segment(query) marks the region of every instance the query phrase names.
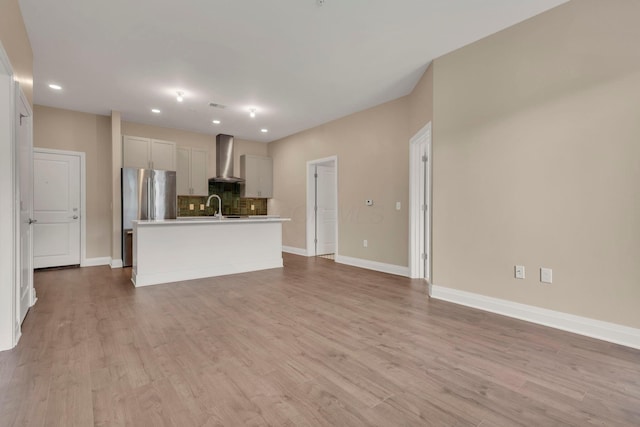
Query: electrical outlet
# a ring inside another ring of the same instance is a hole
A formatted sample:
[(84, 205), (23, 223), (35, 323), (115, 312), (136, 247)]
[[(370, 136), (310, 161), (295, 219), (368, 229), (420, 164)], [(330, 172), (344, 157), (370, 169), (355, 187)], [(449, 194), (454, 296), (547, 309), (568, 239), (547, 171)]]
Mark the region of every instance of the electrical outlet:
[(250, 210), (253, 211), (255, 210), (255, 205), (253, 204), (250, 205)]
[(525, 277), (525, 267), (520, 265), (516, 265), (514, 269), (515, 273), (515, 278), (518, 279), (524, 279)]
[(396, 202), (396, 210), (401, 210), (401, 202), (397, 201), (399, 202)]
[(540, 280), (542, 283), (546, 283), (551, 284), (552, 282), (552, 269), (548, 268), (541, 267), (540, 270)]
[(363, 247), (367, 248), (368, 246), (368, 240), (364, 239), (366, 240), (363, 240)]
[(205, 205), (204, 204), (200, 204), (200, 208), (201, 212), (203, 210), (205, 210)]
[(189, 210), (194, 210), (195, 208), (194, 204), (189, 204)]

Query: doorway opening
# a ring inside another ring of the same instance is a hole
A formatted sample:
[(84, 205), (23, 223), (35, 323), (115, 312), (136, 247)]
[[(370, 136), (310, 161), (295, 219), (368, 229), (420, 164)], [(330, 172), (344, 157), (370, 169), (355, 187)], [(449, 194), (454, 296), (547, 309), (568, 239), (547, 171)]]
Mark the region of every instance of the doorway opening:
[(0, 41), (0, 202), (4, 206), (0, 211), (0, 231), (2, 235), (0, 242), (0, 351), (7, 350), (14, 347), (19, 340), (21, 328), (18, 319), (18, 301), (16, 284), (19, 280), (16, 264), (19, 260), (19, 246), (17, 242), (17, 234), (19, 230), (16, 217), (16, 200), (17, 194), (15, 170), (15, 141), (14, 137), (15, 115), (14, 105), (15, 99), (15, 88), (13, 78), (13, 70), (3, 47)]
[(32, 141), (31, 107), (14, 75), (12, 66), (1, 42), (0, 43), (0, 201), (4, 207), (0, 211), (0, 297), (0, 351), (11, 349), (17, 344), (21, 334), (21, 324), (29, 308), (35, 301), (35, 292), (33, 288), (32, 272), (29, 255), (30, 245), (30, 224), (29, 211), (31, 198), (29, 192), (29, 158)]
[(431, 282), (431, 147), (431, 121), (410, 139), (410, 200), (409, 261), (410, 277), (424, 279)]
[(337, 155), (307, 162), (307, 256), (314, 256), (334, 260), (338, 250), (338, 173), (338, 162)]

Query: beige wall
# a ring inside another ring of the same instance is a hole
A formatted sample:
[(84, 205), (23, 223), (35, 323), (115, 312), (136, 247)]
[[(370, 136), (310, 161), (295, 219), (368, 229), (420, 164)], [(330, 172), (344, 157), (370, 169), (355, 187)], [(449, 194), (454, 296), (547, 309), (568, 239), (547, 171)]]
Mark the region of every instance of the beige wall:
[[(306, 250), (306, 162), (335, 155), (338, 157), (338, 178), (339, 232), (338, 251), (340, 255), (402, 266), (408, 266), (409, 139), (433, 118), (433, 67), (429, 66), (410, 95), (270, 143), (269, 154), (274, 160), (274, 198), (270, 200), (269, 212), (292, 218), (292, 221), (283, 225), (283, 245)], [(374, 199), (374, 204), (371, 208), (365, 205), (365, 199)], [(395, 210), (395, 202), (401, 202), (401, 211)], [(368, 239), (368, 247), (364, 248), (362, 242)]]
[[(270, 213), (277, 213), (293, 219), (283, 227), (283, 245), (306, 249), (306, 162), (334, 155), (338, 157), (339, 255), (359, 258), (403, 266), (407, 266), (408, 188), (408, 128), (409, 106), (407, 96), (396, 100), (346, 117), (269, 144), (269, 154), (274, 160), (274, 197), (270, 202)], [(373, 207), (365, 206), (365, 199), (374, 199)], [(396, 200), (401, 202), (403, 210), (395, 211)], [(361, 242), (368, 239), (368, 248), (364, 248)]]
[[(434, 284), (640, 328), (640, 135), (640, 56), (638, 52), (640, 2), (629, 0), (602, 1), (584, 0), (569, 3), (434, 61), (433, 208), (433, 276)], [(540, 266), (553, 268), (553, 285), (539, 283)], [(526, 280), (512, 278), (515, 263), (527, 266)]]
[(14, 72), (14, 76), (21, 86), (30, 104), (33, 105), (33, 55), (31, 46), (27, 34), (20, 8), (17, 0), (0, 0), (0, 41), (9, 58)]
[(412, 137), (423, 127), (432, 120), (433, 116), (433, 66), (431, 63), (408, 97), (409, 103), (409, 132)]
[[(209, 150), (208, 172), (209, 176), (214, 176), (216, 171), (215, 135), (203, 134), (181, 130), (122, 121), (122, 134), (125, 135), (159, 139), (171, 141), (176, 143), (178, 147), (189, 147)], [(251, 154), (265, 156), (267, 155), (267, 144), (263, 143), (238, 139), (234, 139), (234, 175), (239, 176), (240, 172), (239, 157), (243, 154)]]
[(110, 257), (111, 224), (111, 122), (109, 117), (35, 105), (33, 126), (34, 130), (34, 147), (84, 152), (86, 163), (86, 225), (87, 229), (86, 242), (86, 258), (103, 257)]

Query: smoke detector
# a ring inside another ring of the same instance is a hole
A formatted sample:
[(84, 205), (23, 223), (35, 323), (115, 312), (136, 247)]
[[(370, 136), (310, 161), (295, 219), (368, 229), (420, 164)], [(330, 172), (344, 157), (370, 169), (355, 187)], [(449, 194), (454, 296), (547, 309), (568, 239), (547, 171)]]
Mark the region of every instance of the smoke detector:
[(326, 0), (316, 0), (316, 3), (317, 7), (320, 7), (324, 5), (325, 1)]

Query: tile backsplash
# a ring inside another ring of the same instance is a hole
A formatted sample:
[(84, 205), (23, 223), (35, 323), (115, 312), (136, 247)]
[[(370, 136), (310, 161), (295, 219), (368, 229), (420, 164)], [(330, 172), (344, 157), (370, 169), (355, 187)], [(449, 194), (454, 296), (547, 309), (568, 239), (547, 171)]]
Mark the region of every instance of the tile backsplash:
[[(206, 204), (207, 197), (191, 196), (178, 196), (178, 216), (214, 216), (217, 209), (217, 201), (211, 203), (213, 205), (207, 208), (205, 204)], [(191, 204), (193, 209), (189, 208)], [(204, 209), (200, 209), (201, 205)]]
[[(222, 199), (224, 215), (267, 215), (267, 199), (252, 199), (240, 197), (240, 184), (228, 183), (209, 183), (209, 194), (217, 194)], [(206, 207), (207, 196), (178, 196), (178, 216), (214, 216), (218, 208), (216, 199), (211, 199), (211, 207)], [(254, 209), (251, 209), (252, 205)]]

